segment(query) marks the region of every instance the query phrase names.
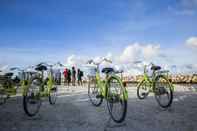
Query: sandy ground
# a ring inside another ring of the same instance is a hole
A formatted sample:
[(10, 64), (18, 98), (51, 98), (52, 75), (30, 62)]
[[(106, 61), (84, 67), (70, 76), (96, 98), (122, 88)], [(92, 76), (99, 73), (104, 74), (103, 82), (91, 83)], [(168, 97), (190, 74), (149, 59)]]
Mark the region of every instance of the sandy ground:
[(121, 131), (187, 131), (197, 131), (197, 92), (194, 91), (197, 86), (188, 86), (184, 85), (180, 86), (176, 86), (176, 90), (172, 107), (167, 110), (161, 109), (152, 95), (150, 95), (147, 99), (143, 100), (138, 100), (136, 96), (136, 87), (132, 85), (128, 87), (129, 93), (128, 110), (126, 120), (121, 124), (117, 124), (112, 121), (109, 116), (105, 102), (99, 107), (92, 106), (88, 99), (86, 87), (71, 87), (68, 89), (63, 86), (59, 88), (59, 95), (58, 99), (57, 104), (53, 106), (49, 105), (47, 98), (43, 100), (41, 109), (39, 113), (36, 117), (30, 118), (24, 113), (22, 103), (22, 97), (20, 96), (14, 97), (9, 99), (5, 105), (0, 106), (0, 131)]

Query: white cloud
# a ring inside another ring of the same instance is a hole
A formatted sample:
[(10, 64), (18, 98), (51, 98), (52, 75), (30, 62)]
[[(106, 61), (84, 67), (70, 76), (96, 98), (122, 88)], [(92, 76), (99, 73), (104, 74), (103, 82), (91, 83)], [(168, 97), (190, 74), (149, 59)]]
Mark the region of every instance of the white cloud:
[(144, 64), (142, 63), (138, 63), (140, 64), (128, 64), (123, 66), (124, 73), (122, 73), (126, 76), (137, 75), (139, 75), (143, 73)]
[[(127, 46), (122, 52), (116, 53), (115, 54), (110, 52), (103, 56), (113, 61), (113, 64), (111, 65), (107, 63), (105, 63), (101, 64), (101, 68), (109, 66), (109, 67), (113, 67), (116, 69), (122, 70), (124, 71), (124, 75), (139, 75), (143, 73), (144, 64), (145, 66), (151, 62), (152, 62), (159, 65), (165, 70), (165, 69), (170, 71), (170, 73), (175, 74), (179, 73), (190, 74), (196, 72), (197, 72), (197, 63), (193, 62), (189, 60), (183, 60), (186, 59), (189, 55), (191, 59), (192, 58), (194, 57), (193, 54), (192, 54), (185, 52), (185, 48), (180, 48), (180, 53), (176, 53), (177, 49), (173, 48), (169, 50), (167, 49), (161, 48), (159, 44), (143, 44), (135, 43)], [(76, 66), (80, 66), (82, 67), (89, 59), (93, 59), (96, 62), (100, 62), (103, 57), (101, 56), (91, 57), (90, 55), (89, 57), (72, 55), (67, 58), (67, 64)], [(196, 38), (192, 37), (187, 40), (187, 45), (197, 46), (195, 44)], [(135, 61), (142, 61), (139, 63), (135, 63)]]
[[(121, 53), (115, 55), (110, 52), (105, 55), (104, 57), (113, 61), (113, 63), (112, 64), (105, 62), (104, 62), (100, 65), (101, 69), (104, 67), (113, 67), (118, 70), (123, 70), (125, 75), (138, 75), (143, 73), (143, 70), (144, 64), (147, 64), (153, 60), (154, 58), (159, 57), (160, 50), (160, 46), (157, 44), (143, 44), (136, 43), (128, 45)], [(92, 59), (91, 57), (84, 57), (73, 55), (72, 55), (67, 58), (67, 65), (74, 66), (79, 66), (83, 65), (90, 59)], [(93, 58), (93, 60), (97, 63), (101, 61), (103, 57), (99, 56), (97, 56)], [(143, 62), (140, 63), (132, 63), (139, 60)]]
[(7, 65), (3, 65), (5, 66), (1, 66), (0, 69), (2, 71), (8, 69), (9, 66)]
[(192, 48), (196, 48), (197, 50), (197, 37), (190, 37), (190, 38), (186, 40), (186, 45)]
[(94, 58), (93, 59), (94, 62), (99, 63), (102, 59), (102, 57), (98, 56)]
[(0, 73), (1, 75), (8, 71), (9, 70), (9, 66), (7, 65), (3, 65), (5, 66), (1, 66), (0, 69), (1, 72)]
[[(117, 60), (119, 65), (120, 64), (125, 65), (120, 67), (124, 70), (124, 74), (127, 75), (138, 75), (143, 73), (143, 68), (145, 64), (148, 64), (157, 58), (160, 57), (160, 45), (156, 44), (145, 44), (133, 43), (135, 44), (131, 44), (126, 47), (118, 58), (120, 58)], [(137, 62), (138, 61), (140, 62)]]
[(126, 47), (120, 57), (120, 62), (124, 63), (128, 63), (132, 61), (137, 61), (135, 60), (139, 59), (140, 55), (140, 45), (137, 43), (130, 45)]
[(77, 66), (85, 64), (87, 61), (86, 57), (76, 56), (77, 55), (72, 55), (68, 57), (66, 63), (67, 65), (72, 66)]
[(142, 52), (145, 59), (152, 59), (150, 58), (155, 57), (159, 54), (160, 46), (161, 45), (153, 45), (149, 44), (149, 45), (142, 47)]
[(172, 74), (188, 74), (189, 75), (190, 74), (197, 73), (197, 64), (186, 64), (182, 65), (175, 65), (171, 66), (168, 68)]
[(120, 56), (120, 62), (123, 63), (128, 63), (140, 60), (142, 61), (142, 60), (144, 61), (153, 59), (153, 58), (158, 56), (160, 51), (160, 46), (158, 45), (150, 44), (144, 45), (137, 43), (133, 43), (135, 44), (132, 44), (126, 47), (123, 52)]

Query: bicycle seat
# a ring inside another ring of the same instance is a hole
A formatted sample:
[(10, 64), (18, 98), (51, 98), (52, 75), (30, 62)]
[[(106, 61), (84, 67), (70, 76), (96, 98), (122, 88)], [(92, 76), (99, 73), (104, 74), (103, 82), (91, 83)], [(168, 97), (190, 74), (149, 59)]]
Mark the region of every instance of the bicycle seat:
[(162, 68), (159, 66), (153, 65), (151, 68), (151, 70), (157, 71), (155, 70), (160, 70)]
[(102, 71), (102, 73), (106, 73), (107, 74), (115, 71), (114, 70), (113, 68), (107, 67), (108, 68), (103, 68)]
[(47, 67), (43, 65), (36, 65), (38, 66), (34, 69), (37, 71), (43, 71), (47, 70)]

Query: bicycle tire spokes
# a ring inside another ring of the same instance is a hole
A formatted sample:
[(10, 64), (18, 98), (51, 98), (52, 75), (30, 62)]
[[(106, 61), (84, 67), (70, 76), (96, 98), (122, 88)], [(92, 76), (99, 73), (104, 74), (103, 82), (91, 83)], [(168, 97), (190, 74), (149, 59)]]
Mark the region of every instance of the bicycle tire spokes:
[(148, 81), (143, 80), (139, 86), (137, 88), (137, 95), (139, 99), (145, 99), (149, 94), (150, 90), (151, 91), (150, 87), (151, 89), (150, 83), (146, 82)]
[(95, 106), (100, 106), (102, 104), (103, 98), (100, 92), (100, 87), (98, 87), (96, 80), (97, 79), (91, 79), (93, 80), (89, 80), (88, 87), (88, 95), (92, 104)]
[(120, 95), (122, 94), (120, 87), (118, 86), (121, 86), (117, 84), (120, 84), (116, 82), (118, 81), (113, 80), (112, 82), (111, 80), (109, 87), (110, 87), (109, 91), (108, 96), (109, 99), (107, 100), (114, 102), (112, 103), (119, 102), (120, 99), (124, 97), (120, 97), (124, 95)]
[(40, 93), (41, 85), (41, 81), (37, 78), (33, 78), (35, 79), (32, 79), (31, 83), (28, 87), (27, 92), (23, 99), (23, 103), (24, 109), (26, 114), (31, 117), (36, 115), (39, 111), (41, 104)]
[(57, 99), (57, 86), (53, 86), (50, 90), (49, 95), (49, 102), (52, 106), (53, 105), (56, 103)]
[(119, 123), (123, 121), (124, 121), (125, 117), (126, 117), (127, 105), (127, 100), (123, 99), (125, 98), (124, 95), (123, 87), (121, 83), (118, 79), (112, 78), (111, 79), (109, 82), (108, 92), (107, 99), (107, 104), (109, 112), (112, 118), (115, 122)]

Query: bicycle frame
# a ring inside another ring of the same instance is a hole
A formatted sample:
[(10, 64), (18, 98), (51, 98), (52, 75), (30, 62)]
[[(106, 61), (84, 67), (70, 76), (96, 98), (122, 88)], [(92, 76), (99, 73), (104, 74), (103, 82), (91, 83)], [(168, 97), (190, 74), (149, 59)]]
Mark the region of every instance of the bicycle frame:
[[(101, 96), (102, 94), (102, 97), (106, 99), (107, 97), (108, 89), (109, 85), (108, 84), (110, 83), (108, 83), (111, 78), (114, 78), (119, 81), (120, 84), (121, 82), (121, 87), (125, 87), (122, 82), (121, 78), (120, 78), (116, 75), (114, 73), (110, 74), (106, 74), (106, 76), (104, 80), (101, 79), (99, 69), (99, 65), (104, 61), (111, 63), (112, 63), (111, 61), (105, 58), (99, 63), (95, 63), (93, 60), (89, 60), (88, 62), (89, 64), (94, 63), (92, 64), (96, 65), (96, 83), (99, 89), (100, 89), (99, 92)], [(123, 92), (123, 97), (121, 97), (123, 101), (124, 100), (128, 100), (128, 93), (126, 89), (124, 89)], [(121, 72), (116, 72), (119, 73), (123, 73)]]
[(50, 69), (48, 76), (49, 81), (48, 79), (47, 84), (47, 90), (48, 88), (47, 92), (49, 95), (51, 88), (52, 90), (53, 84), (54, 86), (54, 81), (53, 76), (52, 69)]
[[(16, 95), (17, 90), (16, 92), (16, 90), (18, 89), (14, 88), (14, 84), (12, 82), (7, 84), (12, 84), (10, 85), (6, 85), (7, 88), (3, 87), (6, 86), (2, 84), (0, 87), (0, 89), (1, 93), (5, 93), (6, 95), (13, 96), (11, 95)], [(9, 79), (8, 77), (7, 79)], [(10, 81), (11, 81), (11, 80), (10, 79)]]
[(98, 70), (96, 73), (96, 83), (100, 89), (101, 90), (99, 90), (101, 95), (105, 98), (106, 98), (107, 94), (107, 90), (106, 86), (107, 88), (107, 84), (106, 80), (101, 80), (100, 74)]
[(0, 89), (1, 93), (3, 93), (9, 96), (16, 95), (17, 91), (18, 84), (14, 82), (12, 78), (11, 77), (13, 76), (1, 75), (0, 78)]
[(41, 72), (41, 81), (42, 79), (41, 83), (42, 81), (42, 86), (43, 90), (41, 90), (42, 97), (43, 96), (48, 96), (49, 95), (52, 88), (53, 88), (54, 82), (52, 70), (51, 68), (48, 73), (48, 77), (47, 75), (48, 80), (46, 84), (46, 88), (45, 86), (45, 82), (43, 81), (45, 81), (43, 75), (44, 71)]
[(30, 84), (30, 72), (28, 72), (22, 71), (23, 75), (22, 78), (23, 76), (21, 83), (21, 84), (23, 91), (23, 97), (27, 92), (28, 88)]
[[(103, 80), (101, 79), (98, 67), (97, 66), (96, 77), (96, 84), (97, 84), (99, 89), (101, 89), (99, 91), (101, 92), (99, 92), (106, 100), (108, 91), (108, 86), (109, 86), (107, 82), (108, 81), (110, 77), (114, 77), (117, 78), (120, 82), (120, 78), (115, 75), (113, 75), (113, 74), (109, 76), (108, 74), (105, 78), (105, 80)], [(123, 94), (124, 93), (125, 94), (122, 99), (124, 100), (128, 100), (128, 94), (127, 90), (124, 90)], [(122, 82), (121, 81), (121, 86), (124, 87)]]

